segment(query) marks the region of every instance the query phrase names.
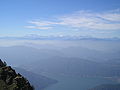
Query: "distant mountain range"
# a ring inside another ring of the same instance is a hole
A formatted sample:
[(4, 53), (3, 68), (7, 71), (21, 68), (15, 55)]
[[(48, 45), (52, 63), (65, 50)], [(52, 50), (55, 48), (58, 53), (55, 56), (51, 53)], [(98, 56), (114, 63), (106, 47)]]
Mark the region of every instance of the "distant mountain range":
[(30, 35), (18, 37), (6, 36), (7, 37), (3, 36), (5, 37), (0, 37), (0, 39), (14, 40), (104, 40), (107, 41), (105, 40), (110, 41), (108, 40), (112, 41), (110, 40), (115, 41), (120, 41), (120, 38), (116, 37), (110, 38), (100, 38), (88, 36), (44, 36), (36, 35), (32, 34), (34, 35)]
[[(96, 51), (83, 48), (70, 48), (62, 50), (64, 52), (60, 53), (59, 51), (41, 49), (37, 49), (29, 47), (19, 46), (15, 46), (13, 47), (1, 47), (0, 50), (1, 51), (0, 53), (1, 57), (6, 59), (7, 62), (11, 64), (16, 65), (19, 67), (21, 67), (21, 66), (37, 73), (46, 72), (52, 73), (55, 74), (60, 74), (73, 75), (90, 76), (118, 76), (120, 75), (119, 68), (120, 68), (118, 63), (117, 64), (115, 63), (120, 61), (120, 57), (116, 57), (120, 54), (119, 53), (114, 55), (110, 54), (108, 54), (108, 57), (103, 57), (107, 55), (103, 53), (101, 53)], [(102, 60), (102, 58), (108, 58), (108, 61), (106, 61)], [(76, 53), (75, 56), (76, 54), (78, 55), (74, 57), (74, 53)], [(72, 57), (67, 57), (70, 55)], [(117, 59), (115, 61), (115, 58), (119, 58)], [(114, 57), (113, 59), (110, 57)], [(84, 58), (85, 56), (86, 58), (86, 59)], [(100, 58), (101, 59), (101, 63), (100, 60)], [(81, 57), (76, 57), (79, 56)], [(27, 62), (27, 66), (26, 64)], [(110, 60), (111, 59), (113, 60)]]
[[(120, 77), (120, 51), (118, 47), (116, 52), (113, 48), (113, 52), (112, 53), (108, 52), (108, 53), (103, 52), (92, 49), (85, 48), (81, 47), (69, 47), (60, 49), (60, 51), (57, 49), (40, 49), (24, 46), (13, 46), (11, 47), (0, 47), (0, 56), (1, 58), (6, 60), (9, 64), (15, 65), (19, 68), (15, 68), (16, 70), (28, 78), (28, 79), (35, 87), (40, 88), (45, 88), (45, 87), (55, 83), (57, 82), (56, 80), (46, 77), (45, 77), (41, 75), (49, 74), (67, 76), (72, 76), (91, 77), (109, 77), (113, 78)], [(44, 84), (41, 86), (39, 86), (39, 84)], [(20, 69), (21, 67), (25, 69)], [(37, 83), (35, 82), (36, 80), (37, 82)], [(97, 89), (100, 90), (102, 89)], [(101, 63), (100, 61), (101, 59)]]

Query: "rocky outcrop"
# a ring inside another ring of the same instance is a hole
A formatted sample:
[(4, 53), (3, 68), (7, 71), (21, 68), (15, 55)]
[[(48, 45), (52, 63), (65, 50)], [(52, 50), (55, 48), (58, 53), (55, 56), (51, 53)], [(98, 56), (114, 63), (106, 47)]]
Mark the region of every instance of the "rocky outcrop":
[(0, 90), (33, 90), (33, 88), (30, 84), (28, 80), (21, 75), (22, 74), (16, 73), (16, 71), (15, 70), (10, 67), (12, 66), (7, 66), (6, 62), (2, 62), (1, 58), (0, 61)]

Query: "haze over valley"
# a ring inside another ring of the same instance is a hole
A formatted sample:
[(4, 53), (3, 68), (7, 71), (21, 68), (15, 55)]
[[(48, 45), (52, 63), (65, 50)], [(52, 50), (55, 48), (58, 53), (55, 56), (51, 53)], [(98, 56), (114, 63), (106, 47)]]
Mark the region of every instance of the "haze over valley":
[[(36, 81), (31, 81), (30, 77), (33, 77), (29, 73), (30, 72), (35, 73), (35, 77), (42, 78), (38, 75), (41, 75), (52, 79), (45, 82), (56, 83), (52, 87), (44, 89), (47, 90), (57, 89), (57, 84), (59, 88), (58, 90), (62, 90), (62, 86), (64, 86), (63, 89), (67, 88), (70, 90), (72, 90), (76, 88), (83, 88), (83, 90), (85, 90), (101, 84), (106, 84), (119, 83), (120, 69), (120, 54), (119, 56), (120, 52), (119, 45), (120, 47), (120, 41), (108, 40), (109, 41), (103, 40), (75, 40), (77, 41), (69, 40), (16, 40), (10, 40), (6, 42), (1, 40), (1, 42), (3, 42), (0, 46), (0, 51), (1, 58), (7, 62), (11, 65), (18, 68), (21, 68), (20, 72), (24, 75), (25, 71), (22, 69), (29, 71), (27, 76), (27, 71), (25, 75), (33, 84), (36, 88), (36, 90), (39, 90), (39, 84), (37, 86), (36, 82), (38, 83), (43, 83), (44, 79), (43, 78), (43, 82), (40, 78), (38, 82), (34, 79)], [(10, 43), (14, 41), (13, 45), (8, 46), (6, 43)], [(73, 83), (80, 83), (80, 86), (74, 86)], [(82, 86), (83, 83), (88, 85), (88, 87), (86, 87)], [(71, 87), (66, 86), (70, 81), (69, 85), (73, 85)], [(61, 84), (65, 84), (65, 86), (61, 85)], [(18, 42), (20, 43), (15, 43)], [(2, 44), (4, 43), (5, 45)], [(47, 84), (46, 87), (48, 86)]]

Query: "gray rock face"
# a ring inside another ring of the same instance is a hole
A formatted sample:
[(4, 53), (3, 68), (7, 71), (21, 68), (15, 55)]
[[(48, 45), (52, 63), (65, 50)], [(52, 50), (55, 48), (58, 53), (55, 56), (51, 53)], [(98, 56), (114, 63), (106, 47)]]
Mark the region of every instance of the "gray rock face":
[(2, 62), (1, 58), (0, 61), (0, 67), (2, 67), (6, 66), (6, 62)]
[(7, 67), (6, 62), (2, 62), (1, 58), (0, 61), (0, 90), (33, 90), (33, 88), (30, 84), (28, 80), (18, 73), (18, 75), (15, 71), (15, 70), (10, 67), (12, 66), (8, 66)]

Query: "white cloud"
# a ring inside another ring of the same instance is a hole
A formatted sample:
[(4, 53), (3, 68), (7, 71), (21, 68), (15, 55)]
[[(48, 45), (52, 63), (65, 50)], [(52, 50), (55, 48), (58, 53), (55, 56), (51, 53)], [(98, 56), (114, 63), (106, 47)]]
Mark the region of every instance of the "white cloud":
[(53, 27), (46, 27), (34, 26), (25, 26), (25, 28), (34, 29), (51, 29)]
[(113, 10), (115, 11), (107, 12), (109, 11), (98, 13), (96, 13), (88, 11), (79, 11), (72, 14), (66, 15), (56, 18), (56, 19), (55, 23), (54, 21), (31, 21), (28, 23), (35, 25), (33, 26), (27, 26), (27, 28), (43, 29), (49, 29), (54, 28), (54, 26), (60, 25), (64, 26), (68, 26), (74, 28), (84, 28), (98, 30), (120, 30), (120, 10)]
[(100, 17), (106, 20), (118, 22), (120, 22), (120, 14), (118, 13), (106, 13), (98, 16), (100, 16)]
[(46, 21), (39, 21), (41, 22), (37, 21), (31, 21), (28, 23), (34, 24), (38, 26), (45, 26), (54, 24), (58, 24), (56, 22)]

